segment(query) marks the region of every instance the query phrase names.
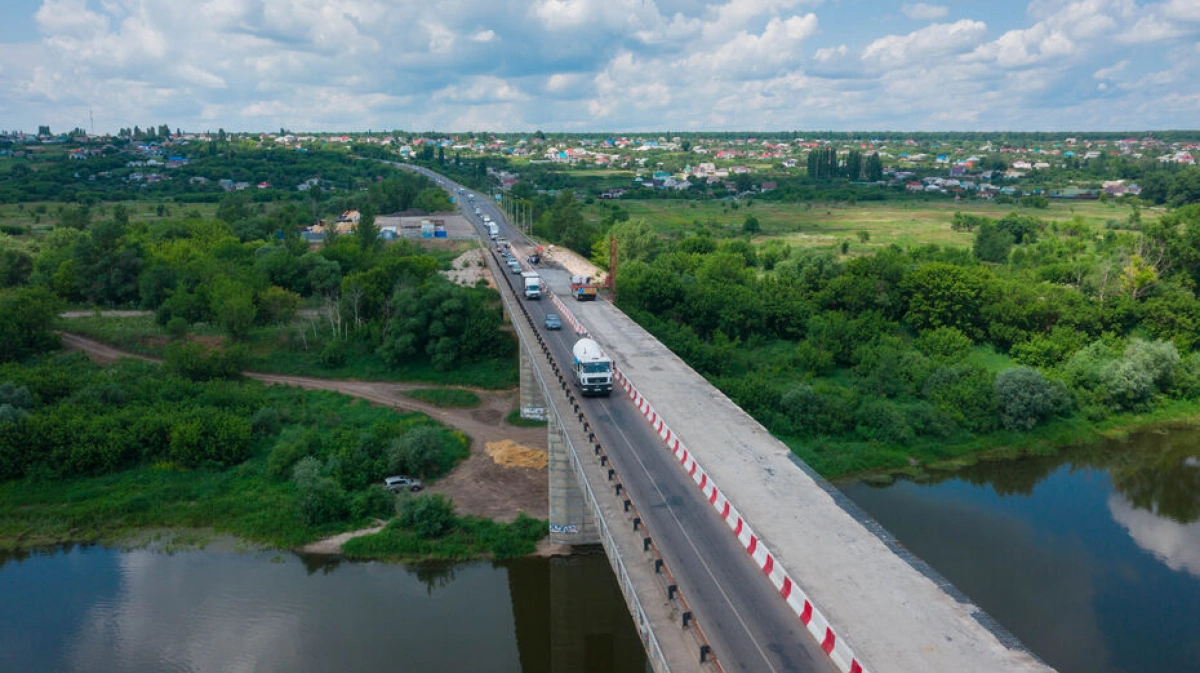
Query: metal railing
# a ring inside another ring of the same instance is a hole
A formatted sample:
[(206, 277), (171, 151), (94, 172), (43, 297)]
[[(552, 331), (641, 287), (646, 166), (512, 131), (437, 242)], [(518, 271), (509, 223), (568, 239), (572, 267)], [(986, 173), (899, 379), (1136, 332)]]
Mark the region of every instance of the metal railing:
[[(652, 566), (666, 597), (680, 617), (680, 627), (690, 633), (696, 643), (699, 664), (711, 664), (715, 671), (724, 671), (699, 622), (665, 561), (646, 524), (594, 432), (572, 389), (572, 385), (558, 365), (548, 345), (537, 329), (535, 321), (523, 302), (510, 300), (517, 292), (510, 274), (499, 273), (489, 264), (494, 276), (503, 276), (511, 295), (501, 290), (500, 294), (511, 316), (517, 316), (512, 307), (514, 303), (529, 326), (559, 384), (561, 391), (592, 447), (591, 455), (607, 473), (607, 477), (634, 530), (642, 533), (643, 545), (642, 554)], [(624, 558), (601, 512), (597, 496), (584, 474), (579, 452), (565, 435), (562, 439), (570, 446), (569, 459), (599, 529), (601, 542), (616, 572), (621, 589), (634, 615), (648, 655), (659, 671), (671, 670), (654, 634), (648, 626), (648, 619), (629, 577)], [(549, 402), (551, 389), (542, 377), (541, 370), (534, 369)], [(560, 429), (564, 427), (563, 419), (556, 405), (549, 404)]]

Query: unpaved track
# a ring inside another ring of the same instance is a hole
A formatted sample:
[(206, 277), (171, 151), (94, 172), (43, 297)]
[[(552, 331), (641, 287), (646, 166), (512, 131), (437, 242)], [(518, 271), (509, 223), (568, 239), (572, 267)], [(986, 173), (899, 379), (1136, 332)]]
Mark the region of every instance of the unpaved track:
[[(528, 447), (547, 450), (547, 436), (545, 428), (519, 428), (507, 424), (504, 419), (517, 404), (518, 390), (492, 391), (473, 389), (481, 398), (483, 404), (473, 409), (440, 408), (405, 396), (404, 391), (433, 387), (427, 384), (359, 381), (245, 372), (246, 376), (269, 384), (292, 385), (308, 389), (330, 390), (399, 410), (423, 412), (434, 419), (467, 435), (471, 441), (470, 456), (450, 473), (429, 487), (428, 492), (445, 494), (455, 500), (457, 512), (510, 522), (521, 512), (539, 519), (548, 518), (548, 481), (545, 469), (521, 468), (505, 468), (495, 464), (483, 448), (486, 442), (510, 440)], [(80, 335), (62, 333), (64, 349), (85, 351), (95, 362), (107, 363), (126, 356), (156, 363), (160, 360), (127, 352)]]

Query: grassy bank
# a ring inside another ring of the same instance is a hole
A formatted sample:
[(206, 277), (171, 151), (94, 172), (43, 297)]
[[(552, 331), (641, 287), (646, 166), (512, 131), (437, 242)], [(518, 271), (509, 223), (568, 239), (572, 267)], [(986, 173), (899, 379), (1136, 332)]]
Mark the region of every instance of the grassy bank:
[(1025, 432), (995, 432), (958, 443), (916, 443), (907, 447), (884, 447), (866, 442), (826, 440), (817, 441), (780, 437), (797, 456), (828, 479), (846, 479), (864, 476), (889, 474), (917, 474), (927, 468), (935, 470), (954, 470), (984, 461), (1007, 460), (1036, 455), (1052, 455), (1064, 450), (1095, 442), (1107, 437), (1121, 436), (1162, 426), (1190, 423), (1200, 420), (1200, 400), (1168, 400), (1151, 412), (1116, 414), (1098, 422), (1090, 422), (1077, 416), (1053, 421)]
[[(189, 380), (162, 366), (130, 359), (101, 367), (76, 354), (51, 354), (23, 364), (0, 364), (0, 383), (8, 401), (0, 426), (0, 551), (24, 550), (71, 543), (105, 543), (144, 538), (148, 532), (166, 529), (203, 529), (274, 547), (293, 548), (327, 536), (368, 526), (376, 518), (391, 518), (407, 500), (381, 488), (386, 474), (406, 472), (433, 482), (468, 455), (469, 439), (419, 413), (400, 413), (332, 392), (264, 385), (256, 381)], [(468, 555), (518, 554), (527, 547), (517, 544), (540, 526), (525, 522), (514, 528), (465, 520), (459, 525), (468, 542), (428, 550), (425, 556), (458, 559)]]
[(424, 536), (394, 520), (381, 533), (350, 539), (343, 547), (346, 557), (356, 559), (383, 559), (396, 561), (443, 560), (464, 560), (484, 556), (499, 559), (528, 555), (535, 551), (537, 543), (547, 532), (545, 522), (529, 517), (522, 513), (511, 525), (477, 517), (455, 517), (449, 532), (435, 537)]
[[(319, 348), (305, 349), (302, 343), (297, 344), (291, 330), (277, 327), (261, 327), (253, 330), (244, 344), (247, 355), (247, 370), (286, 375), (376, 381), (414, 382), (477, 387), (487, 389), (504, 389), (516, 386), (518, 382), (517, 362), (506, 359), (466, 363), (451, 371), (437, 371), (427, 360), (395, 366), (387, 363), (370, 349), (355, 344), (347, 348), (344, 363), (334, 367), (327, 366), (321, 361)], [(93, 317), (62, 319), (61, 329), (83, 335), (130, 352), (157, 358), (162, 358), (170, 338), (166, 330), (150, 317)], [(226, 339), (217, 327), (202, 324), (195, 326), (191, 337), (213, 343), (225, 343)]]

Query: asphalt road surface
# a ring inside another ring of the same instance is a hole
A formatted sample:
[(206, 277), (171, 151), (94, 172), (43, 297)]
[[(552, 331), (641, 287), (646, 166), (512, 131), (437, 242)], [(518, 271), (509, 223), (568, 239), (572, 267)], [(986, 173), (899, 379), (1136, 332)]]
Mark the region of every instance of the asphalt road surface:
[[(708, 639), (724, 671), (731, 673), (835, 672), (835, 667), (749, 556), (641, 414), (618, 388), (611, 397), (578, 398), (593, 428)], [(546, 313), (559, 311), (549, 299), (527, 300), (522, 297), (519, 274), (509, 274), (506, 265), (490, 247), (518, 301), (524, 302), (562, 369), (569, 369), (571, 349), (577, 337), (565, 319), (562, 331), (548, 331), (542, 324)], [(514, 252), (523, 263), (531, 248), (520, 233), (510, 227), (489, 195), (476, 193), (474, 203), (500, 225), (500, 233), (519, 249)], [(475, 215), (466, 194), (457, 194), (460, 186), (439, 175), (420, 169), (423, 173), (444, 183), (458, 198), (466, 214), (487, 241), (481, 218)], [(577, 302), (567, 296), (563, 301), (576, 316), (584, 316), (593, 302)], [(603, 346), (603, 334), (596, 336)]]

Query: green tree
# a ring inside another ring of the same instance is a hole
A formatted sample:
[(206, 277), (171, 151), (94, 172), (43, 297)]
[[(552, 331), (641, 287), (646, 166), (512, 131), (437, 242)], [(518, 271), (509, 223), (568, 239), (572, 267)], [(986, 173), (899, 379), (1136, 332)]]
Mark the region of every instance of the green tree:
[(901, 289), (907, 298), (906, 320), (914, 329), (922, 330), (943, 327), (954, 327), (974, 340), (982, 335), (980, 312), (984, 302), (989, 278), (982, 270), (962, 267), (940, 262), (934, 262), (921, 265), (906, 276), (901, 283)]
[(399, 507), (398, 524), (411, 530), (421, 537), (427, 539), (434, 539), (442, 537), (451, 531), (457, 523), (452, 500), (441, 494), (431, 494), (403, 500)]
[(301, 303), (301, 297), (295, 293), (276, 286), (270, 286), (259, 293), (258, 298), (259, 314), (263, 321), (271, 324), (286, 325), (290, 323), (295, 316)]
[(360, 248), (366, 253), (374, 252), (382, 246), (382, 239), (380, 239), (380, 231), (375, 222), (376, 214), (373, 204), (367, 203), (360, 208), (360, 218), (355, 228), (355, 237)]
[(1060, 383), (1046, 380), (1039, 371), (1026, 367), (1019, 367), (1006, 370), (997, 375), (995, 383), (995, 395), (998, 415), (1001, 426), (1007, 430), (1024, 431), (1031, 429), (1051, 416), (1066, 409), (1069, 403), (1069, 396), (1064, 386)]
[(253, 301), (253, 293), (249, 288), (236, 281), (225, 280), (214, 284), (211, 295), (211, 311), (217, 323), (234, 339), (241, 340), (247, 338), (258, 314)]
[(345, 491), (337, 481), (324, 474), (324, 469), (320, 460), (311, 455), (300, 460), (294, 467), (292, 479), (297, 491), (297, 515), (304, 524), (316, 526), (334, 522), (345, 518), (348, 512), (348, 504)]
[(987, 262), (1002, 263), (1007, 261), (1014, 243), (1014, 237), (1010, 232), (999, 228), (989, 220), (979, 224), (979, 228), (975, 236), (973, 246), (973, 253), (976, 259)]
[(387, 450), (388, 473), (413, 475), (424, 478), (438, 475), (440, 471), (443, 440), (441, 432), (436, 426), (424, 425), (412, 429), (393, 441)]
[(60, 301), (46, 289), (39, 287), (23, 287), (9, 290), (0, 290), (0, 362), (22, 360), (36, 354), (60, 348), (62, 340), (54, 330)]

